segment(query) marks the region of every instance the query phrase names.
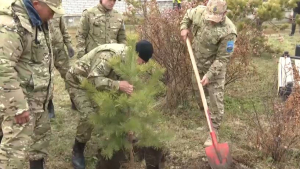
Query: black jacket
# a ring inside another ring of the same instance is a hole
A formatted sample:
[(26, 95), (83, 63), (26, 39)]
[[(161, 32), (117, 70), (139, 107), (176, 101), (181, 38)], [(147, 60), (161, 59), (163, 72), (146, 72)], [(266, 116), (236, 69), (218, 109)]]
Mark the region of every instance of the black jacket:
[(297, 7), (293, 8), (293, 11), (298, 14), (300, 14), (300, 1), (297, 2)]

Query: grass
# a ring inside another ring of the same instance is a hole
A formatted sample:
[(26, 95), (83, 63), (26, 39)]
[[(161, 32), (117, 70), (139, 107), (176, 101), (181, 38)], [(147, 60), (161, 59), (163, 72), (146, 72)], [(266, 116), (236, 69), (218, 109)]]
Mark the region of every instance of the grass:
[[(295, 47), (300, 44), (300, 41), (299, 37), (300, 37), (299, 25), (297, 25), (297, 28), (295, 32), (294, 36), (289, 36), (291, 30), (290, 26), (289, 28), (279, 32), (277, 31), (273, 31), (269, 28), (266, 34), (268, 34), (269, 38), (269, 43), (274, 46), (274, 47), (279, 49), (283, 52), (284, 51), (288, 51), (290, 55), (294, 56), (295, 54)], [(271, 25), (270, 27), (272, 27)]]
[[(265, 157), (265, 155), (256, 149), (254, 149), (255, 142), (255, 135), (251, 134), (253, 130), (254, 115), (253, 110), (255, 106), (258, 112), (263, 112), (267, 100), (271, 98), (276, 98), (277, 90), (277, 62), (281, 53), (277, 55), (267, 55), (260, 58), (254, 58), (253, 62), (256, 72), (254, 76), (246, 77), (242, 80), (238, 82), (226, 87), (225, 107), (226, 111), (226, 115), (220, 133), (221, 139), (231, 142), (232, 147), (232, 151), (234, 159), (249, 166), (249, 168), (269, 168), (292, 169), (299, 168), (299, 163), (295, 162), (295, 154), (288, 157), (292, 158), (284, 163), (277, 164), (269, 157)], [(269, 43), (275, 47), (280, 49), (281, 52), (286, 51), (293, 55), (294, 54), (295, 46), (300, 43), (298, 39), (299, 33), (292, 37), (288, 36), (288, 29), (279, 33), (269, 35)]]
[[(249, 135), (250, 126), (253, 116), (251, 112), (253, 109), (253, 105), (262, 109), (262, 101), (266, 98), (274, 97), (276, 94), (276, 72), (278, 56), (267, 55), (262, 57), (252, 59), (255, 66), (256, 74), (245, 78), (237, 82), (226, 87), (225, 106), (226, 113), (224, 117), (224, 121), (220, 130), (220, 142), (230, 142), (232, 151), (231, 152), (236, 162), (243, 164), (236, 167), (240, 169), (245, 168), (256, 168), (260, 169), (273, 168), (272, 160), (263, 157), (263, 154), (253, 148), (254, 142), (248, 137), (254, 137)], [(175, 134), (175, 138), (167, 144), (170, 151), (166, 169), (179, 169), (208, 168), (206, 161), (203, 144), (208, 135), (208, 132), (206, 123), (204, 113), (194, 108), (188, 110), (184, 105), (183, 108), (174, 113), (167, 114), (168, 126)], [(56, 113), (56, 117), (52, 122), (52, 137), (49, 151), (48, 168), (52, 169), (71, 169), (71, 155), (72, 147), (75, 137), (77, 122), (79, 117), (78, 113), (70, 109), (70, 104), (69, 97), (64, 88), (64, 82), (56, 71), (55, 73), (55, 80), (54, 101)], [(299, 33), (292, 37), (288, 36), (287, 30), (279, 34), (269, 34), (269, 43), (283, 50), (288, 50), (292, 55), (296, 44), (300, 43)], [(87, 161), (87, 169), (95, 169), (97, 148), (96, 133), (93, 133), (92, 141), (88, 142), (85, 154)], [(282, 169), (293, 169), (299, 167), (293, 160), (289, 160)], [(70, 30), (74, 41), (75, 30)], [(284, 38), (283, 43), (277, 39), (282, 37)], [(299, 154), (295, 153), (293, 157), (299, 157)], [(71, 60), (74, 62), (75, 58)]]

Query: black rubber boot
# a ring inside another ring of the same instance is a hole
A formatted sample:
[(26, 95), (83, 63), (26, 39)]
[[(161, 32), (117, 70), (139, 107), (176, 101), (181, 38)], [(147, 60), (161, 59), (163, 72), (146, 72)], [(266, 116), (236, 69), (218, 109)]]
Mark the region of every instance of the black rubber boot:
[(52, 100), (53, 99), (49, 100), (48, 109), (48, 114), (50, 119), (55, 118), (55, 116), (54, 105)]
[(78, 142), (75, 138), (75, 143), (73, 147), (72, 158), (72, 162), (74, 169), (85, 169), (85, 164), (84, 151), (86, 143), (82, 143)]
[(44, 169), (44, 159), (39, 159), (41, 160), (30, 161), (30, 169)]

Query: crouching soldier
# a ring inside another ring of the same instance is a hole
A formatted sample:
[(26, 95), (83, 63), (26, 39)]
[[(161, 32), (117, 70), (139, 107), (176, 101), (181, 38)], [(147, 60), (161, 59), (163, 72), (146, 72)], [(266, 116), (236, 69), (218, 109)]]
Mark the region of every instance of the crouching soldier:
[[(91, 100), (88, 98), (87, 93), (81, 86), (82, 80), (87, 79), (91, 83), (99, 90), (110, 90), (112, 89), (129, 94), (133, 93), (133, 86), (129, 82), (120, 80), (118, 76), (108, 64), (109, 59), (115, 56), (125, 57), (126, 53), (126, 46), (123, 44), (105, 44), (97, 47), (93, 50), (86, 54), (75, 63), (75, 65), (70, 68), (66, 75), (66, 81), (69, 94), (71, 99), (74, 101), (76, 108), (80, 114), (80, 119), (77, 128), (76, 136), (72, 154), (72, 164), (75, 169), (84, 169), (85, 167), (84, 151), (87, 141), (90, 140), (93, 127), (88, 118), (92, 113), (96, 111), (95, 107)], [(139, 64), (145, 64), (152, 56), (153, 52), (153, 48), (150, 42), (144, 40), (136, 43), (136, 50), (139, 55), (137, 62)], [(113, 156), (114, 161), (112, 161), (111, 165), (106, 165), (110, 168), (113, 166), (112, 163), (116, 164), (115, 169), (119, 169), (122, 158), (114, 158)], [(146, 157), (146, 163), (152, 163), (147, 166), (158, 166), (160, 159), (156, 160), (149, 162)], [(152, 150), (157, 154), (161, 154), (160, 150)]]

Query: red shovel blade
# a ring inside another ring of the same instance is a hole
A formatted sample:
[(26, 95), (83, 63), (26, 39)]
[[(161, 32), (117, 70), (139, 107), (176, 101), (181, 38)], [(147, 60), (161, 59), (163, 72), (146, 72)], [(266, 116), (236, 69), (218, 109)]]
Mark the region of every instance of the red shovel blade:
[(231, 167), (232, 162), (232, 158), (230, 154), (230, 151), (228, 143), (224, 143), (220, 144), (218, 143), (216, 137), (215, 132), (211, 132), (210, 134), (212, 138), (213, 145), (206, 148), (205, 149), (209, 164), (210, 165), (212, 169), (227, 169)]

